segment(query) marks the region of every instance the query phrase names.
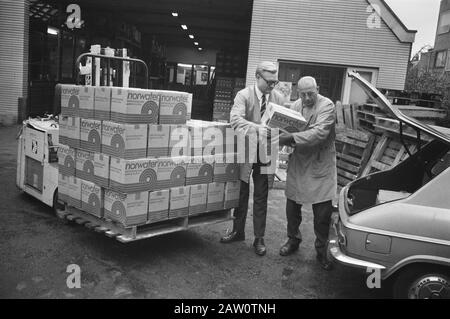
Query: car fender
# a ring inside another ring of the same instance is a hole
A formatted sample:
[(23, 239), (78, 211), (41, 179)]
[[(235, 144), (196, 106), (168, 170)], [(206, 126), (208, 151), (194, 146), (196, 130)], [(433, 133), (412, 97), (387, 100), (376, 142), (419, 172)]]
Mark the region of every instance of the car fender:
[(446, 258), (428, 255), (416, 255), (414, 256), (410, 256), (400, 261), (385, 271), (382, 276), (382, 279), (386, 279), (390, 277), (399, 271), (407, 266), (414, 264), (426, 264), (444, 266), (450, 268), (450, 259)]

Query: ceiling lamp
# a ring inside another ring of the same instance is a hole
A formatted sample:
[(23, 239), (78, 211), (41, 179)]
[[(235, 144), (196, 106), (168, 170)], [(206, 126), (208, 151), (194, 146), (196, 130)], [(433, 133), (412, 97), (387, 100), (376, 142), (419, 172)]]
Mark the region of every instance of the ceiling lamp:
[(187, 26), (185, 25), (181, 25), (182, 29), (187, 30)]
[(194, 42), (194, 45), (198, 46), (200, 44), (198, 42)]
[(194, 35), (190, 34), (189, 37), (189, 38), (194, 39)]
[(174, 17), (178, 17), (178, 13), (174, 12), (172, 12), (172, 16)]

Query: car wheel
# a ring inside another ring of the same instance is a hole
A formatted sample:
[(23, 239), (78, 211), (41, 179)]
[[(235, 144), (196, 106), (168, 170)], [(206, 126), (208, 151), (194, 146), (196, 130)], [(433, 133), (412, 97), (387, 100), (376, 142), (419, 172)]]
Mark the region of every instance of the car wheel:
[(399, 274), (394, 283), (393, 290), (394, 298), (401, 299), (450, 299), (450, 282), (448, 272), (441, 268), (429, 268), (427, 269), (415, 267), (414, 268), (410, 268), (403, 271)]

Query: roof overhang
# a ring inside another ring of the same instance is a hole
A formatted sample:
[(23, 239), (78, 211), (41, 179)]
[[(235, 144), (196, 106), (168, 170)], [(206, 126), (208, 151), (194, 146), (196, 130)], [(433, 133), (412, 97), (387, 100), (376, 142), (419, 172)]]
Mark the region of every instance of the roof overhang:
[(377, 6), (380, 10), (379, 14), (381, 18), (387, 25), (392, 31), (399, 40), (400, 42), (407, 43), (414, 43), (417, 30), (410, 30), (404, 25), (400, 19), (388, 5), (384, 0), (365, 0), (375, 8)]

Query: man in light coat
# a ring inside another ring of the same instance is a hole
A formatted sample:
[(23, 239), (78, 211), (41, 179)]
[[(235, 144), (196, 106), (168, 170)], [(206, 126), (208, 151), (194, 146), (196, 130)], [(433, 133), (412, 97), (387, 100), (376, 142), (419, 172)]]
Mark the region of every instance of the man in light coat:
[(294, 134), (284, 133), (280, 134), (280, 144), (291, 146), (295, 149), (290, 156), (288, 164), (286, 188), (285, 192), (287, 199), (286, 209), (288, 241), (281, 248), (279, 253), (283, 256), (289, 255), (297, 250), (302, 239), (299, 229), (302, 220), (301, 209), (303, 204), (312, 204), (314, 218), (315, 246), (317, 253), (317, 259), (325, 270), (331, 269), (331, 265), (326, 256), (329, 227), (333, 208), (332, 201), (336, 197), (337, 183), (335, 138), (335, 108), (332, 101), (318, 93), (317, 85), (315, 79), (311, 77), (302, 77), (298, 83), (300, 99), (293, 103), (291, 109), (300, 112), (308, 122), (307, 130)]
[[(264, 170), (265, 163), (260, 160), (259, 153), (259, 146), (267, 148), (267, 144), (261, 143), (253, 144), (250, 142), (248, 146), (255, 149), (245, 151), (250, 154), (247, 162), (240, 165), (240, 177), (241, 181), (240, 192), (239, 207), (235, 210), (234, 217), (233, 228), (232, 232), (221, 238), (221, 243), (227, 243), (245, 240), (245, 225), (248, 208), (250, 175), (252, 174), (254, 186), (253, 203), (253, 222), (255, 239), (253, 244), (255, 253), (261, 256), (265, 255), (266, 249), (264, 239), (266, 224), (268, 190), (269, 188), (269, 180), (274, 175), (268, 175)], [(278, 81), (276, 64), (269, 62), (261, 62), (257, 67), (255, 74), (256, 78), (256, 83), (238, 92), (234, 100), (234, 104), (230, 113), (230, 119), (231, 125), (237, 134), (245, 137), (270, 136), (270, 131), (265, 125), (261, 124), (261, 118), (269, 102), (283, 105), (284, 99), (281, 93), (273, 90)]]

